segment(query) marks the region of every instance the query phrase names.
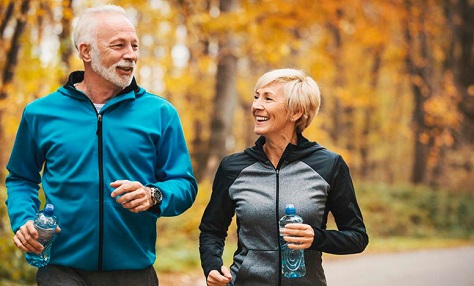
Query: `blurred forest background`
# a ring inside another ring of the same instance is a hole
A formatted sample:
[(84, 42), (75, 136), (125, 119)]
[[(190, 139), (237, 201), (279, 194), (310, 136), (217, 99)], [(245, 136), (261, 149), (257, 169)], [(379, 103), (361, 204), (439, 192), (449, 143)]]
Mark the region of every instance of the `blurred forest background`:
[[(321, 113), (304, 133), (306, 137), (342, 154), (349, 165), (371, 240), (367, 252), (394, 251), (423, 247), (440, 247), (474, 243), (474, 0), (466, 0), (143, 0), (126, 1), (72, 0), (0, 0), (0, 285), (20, 285), (34, 282), (34, 269), (25, 263), (23, 254), (14, 247), (6, 209), (5, 170), (23, 108), (26, 104), (55, 90), (66, 81), (69, 71), (83, 69), (70, 40), (76, 18), (86, 7), (109, 3), (123, 6), (136, 25), (140, 41), (140, 55), (136, 77), (140, 86), (169, 100), (180, 113), (200, 188), (196, 203), (183, 216), (159, 219), (158, 256), (156, 267), (160, 273), (201, 273), (197, 246), (199, 221), (210, 195), (210, 188), (216, 167), (222, 157), (252, 145), (255, 139), (250, 111), (254, 85), (259, 76), (271, 69), (289, 67), (304, 70), (319, 83), (322, 93)], [(231, 235), (228, 242), (227, 262), (235, 248), (235, 236)]]

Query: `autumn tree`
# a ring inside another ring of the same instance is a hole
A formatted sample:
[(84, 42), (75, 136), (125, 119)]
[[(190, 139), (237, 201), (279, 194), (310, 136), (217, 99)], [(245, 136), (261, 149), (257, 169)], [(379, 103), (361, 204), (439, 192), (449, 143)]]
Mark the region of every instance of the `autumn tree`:
[[(10, 92), (12, 91), (12, 86), (15, 71), (18, 60), (19, 51), (21, 46), (20, 40), (26, 26), (30, 4), (30, 0), (24, 0), (20, 2), (11, 0), (12, 1), (3, 1), (0, 5), (0, 10), (2, 14), (0, 29), (2, 42), (1, 50), (3, 55), (7, 56), (1, 59), (1, 65), (2, 73), (0, 85), (0, 102), (5, 100)], [(3, 125), (0, 124), (0, 145), (5, 146), (9, 146), (3, 141), (5, 137)], [(6, 161), (4, 152), (0, 152), (0, 165), (4, 166)], [(13, 35), (6, 35), (5, 31), (8, 26), (13, 27)], [(4, 109), (2, 104), (0, 107), (0, 123), (2, 122)], [(4, 182), (4, 175), (3, 171), (0, 171), (0, 181)], [(16, 9), (19, 11), (15, 13)]]
[[(210, 129), (212, 131), (209, 138), (207, 154), (207, 168), (205, 176), (210, 177), (214, 175), (218, 163), (224, 156), (233, 150), (233, 139), (232, 128), (234, 111), (236, 107), (237, 99), (236, 87), (237, 57), (235, 54), (235, 41), (233, 32), (222, 29), (216, 35), (218, 43), (217, 65), (216, 78), (212, 111), (212, 117)], [(229, 14), (235, 13), (238, 5), (238, 0), (220, 0), (219, 5), (220, 17), (224, 17), (229, 21), (230, 19)]]
[(442, 1), (444, 11), (450, 34), (447, 49), (447, 56), (446, 67), (452, 69), (454, 75), (456, 86), (461, 96), (458, 107), (463, 116), (463, 128), (461, 133), (467, 142), (474, 142), (474, 48), (474, 2), (467, 0), (452, 0), (448, 1)]

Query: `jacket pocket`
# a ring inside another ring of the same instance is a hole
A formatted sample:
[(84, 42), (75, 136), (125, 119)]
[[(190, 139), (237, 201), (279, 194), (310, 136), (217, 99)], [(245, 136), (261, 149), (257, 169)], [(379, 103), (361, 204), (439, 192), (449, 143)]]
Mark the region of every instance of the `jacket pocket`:
[(277, 285), (279, 268), (278, 261), (279, 263), (278, 251), (269, 251), (249, 250), (241, 266), (237, 270), (234, 285), (237, 286), (244, 286), (248, 285), (257, 286)]

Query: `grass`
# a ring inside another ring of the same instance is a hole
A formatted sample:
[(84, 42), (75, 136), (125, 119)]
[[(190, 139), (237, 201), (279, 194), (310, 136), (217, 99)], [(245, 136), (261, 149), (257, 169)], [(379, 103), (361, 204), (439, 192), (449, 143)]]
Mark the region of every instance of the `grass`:
[(455, 247), (470, 246), (474, 245), (474, 239), (465, 239), (443, 238), (422, 238), (400, 237), (392, 237), (388, 238), (378, 238), (371, 240), (366, 250), (367, 253), (384, 253), (391, 252), (412, 251), (424, 249), (431, 249), (450, 248)]

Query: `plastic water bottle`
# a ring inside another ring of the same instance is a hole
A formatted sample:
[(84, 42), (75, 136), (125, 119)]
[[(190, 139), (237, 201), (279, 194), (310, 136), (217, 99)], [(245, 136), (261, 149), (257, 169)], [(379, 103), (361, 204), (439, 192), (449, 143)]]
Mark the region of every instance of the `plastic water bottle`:
[(51, 204), (47, 204), (42, 212), (38, 212), (34, 221), (34, 226), (38, 232), (39, 235), (38, 240), (43, 246), (44, 248), (41, 254), (37, 254), (33, 252), (26, 252), (26, 258), (27, 262), (31, 265), (39, 268), (45, 266), (49, 263), (50, 257), (51, 246), (55, 238), (56, 230), (58, 224), (58, 220), (54, 213), (54, 206)]
[[(289, 278), (295, 278), (302, 277), (306, 274), (306, 270), (304, 256), (304, 250), (296, 250), (288, 248), (288, 243), (284, 240), (282, 235), (280, 234), (280, 245), (281, 249), (282, 257), (282, 273), (284, 277)], [(280, 232), (289, 223), (301, 223), (304, 221), (300, 216), (296, 215), (296, 210), (293, 204), (287, 204), (285, 210), (285, 215), (281, 218), (279, 222)]]

